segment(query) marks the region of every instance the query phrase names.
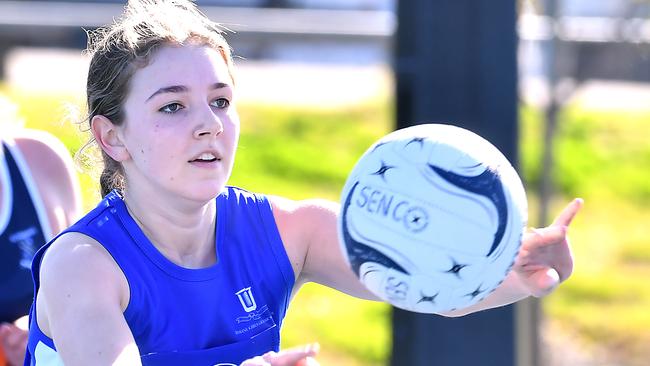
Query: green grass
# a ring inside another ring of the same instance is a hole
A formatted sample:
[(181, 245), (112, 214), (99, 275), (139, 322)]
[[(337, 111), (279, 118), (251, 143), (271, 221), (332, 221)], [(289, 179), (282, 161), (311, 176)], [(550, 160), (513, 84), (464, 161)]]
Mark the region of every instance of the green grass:
[[(283, 330), (283, 344), (288, 346), (310, 342), (319, 342), (323, 350), (337, 355), (337, 365), (353, 364), (376, 365), (385, 364), (391, 346), (390, 323), (390, 307), (384, 304), (356, 299), (336, 291), (313, 284), (307, 284), (300, 292), (296, 299), (292, 300)], [(343, 362), (344, 358), (350, 359)]]
[[(552, 204), (554, 213), (572, 196), (583, 196), (586, 205), (570, 229), (576, 263), (573, 277), (543, 302), (548, 317), (595, 343), (602, 345), (625, 360), (647, 360), (650, 356), (646, 346), (650, 341), (650, 255), (649, 211), (650, 193), (650, 112), (594, 112), (570, 108), (561, 113), (554, 152), (557, 159), (554, 174), (558, 194)], [(391, 130), (391, 103), (378, 102), (342, 110), (313, 110), (284, 107), (240, 106), (242, 132), (239, 150), (231, 183), (255, 191), (283, 195), (297, 199), (316, 196), (337, 200), (347, 174), (363, 151), (376, 139)], [(321, 342), (324, 358), (337, 361), (323, 364), (356, 365), (385, 364), (390, 348), (390, 309), (387, 305), (357, 300), (316, 285), (307, 285), (292, 303), (283, 330), (283, 346), (315, 341)], [(74, 96), (22, 95), (0, 87), (0, 92), (17, 102), (28, 127), (48, 130), (63, 140), (72, 154), (88, 139), (78, 134), (78, 125), (65, 121), (61, 100), (76, 101)], [(540, 160), (542, 149), (542, 123), (539, 111), (523, 107), (521, 115), (521, 169), (529, 194), (532, 224), (536, 222), (537, 199), (535, 194), (540, 178)], [(86, 208), (93, 206), (97, 199), (96, 186), (91, 177), (81, 174)]]
[[(596, 113), (569, 107), (560, 116), (558, 126), (558, 139), (555, 144), (554, 154), (557, 158), (554, 179), (561, 192), (566, 195), (579, 195), (608, 198), (615, 200), (636, 201), (640, 204), (650, 203), (650, 179), (648, 179), (648, 167), (650, 167), (650, 129), (647, 125), (650, 120), (650, 110), (646, 112), (600, 112)], [(522, 157), (524, 172), (529, 188), (536, 187), (539, 182), (542, 139), (542, 120), (539, 112), (524, 107), (522, 114)]]
[[(558, 134), (554, 150), (556, 161), (554, 176), (555, 185), (563, 197), (582, 196), (585, 200), (585, 206), (573, 225), (571, 234), (575, 258), (575, 270), (572, 278), (544, 301), (544, 309), (550, 318), (576, 330), (591, 342), (606, 347), (626, 364), (643, 364), (650, 354), (646, 347), (650, 339), (650, 286), (646, 283), (650, 277), (650, 239), (648, 225), (650, 213), (646, 208), (650, 202), (650, 130), (647, 125), (650, 120), (650, 111), (632, 113), (623, 111), (593, 112), (568, 107), (560, 116)], [(542, 126), (539, 112), (526, 108), (522, 112), (522, 137), (521, 146), (524, 176), (529, 192), (539, 184)], [(565, 201), (553, 201), (556, 212)]]
[(337, 111), (277, 108), (244, 105), (239, 107), (242, 123), (242, 131), (239, 148), (231, 183), (267, 193), (282, 194), (297, 199), (318, 196), (337, 200), (342, 185), (357, 159), (372, 142), (387, 132), (389, 128), (388, 117), (390, 113), (387, 108), (380, 109), (376, 106), (363, 106)]

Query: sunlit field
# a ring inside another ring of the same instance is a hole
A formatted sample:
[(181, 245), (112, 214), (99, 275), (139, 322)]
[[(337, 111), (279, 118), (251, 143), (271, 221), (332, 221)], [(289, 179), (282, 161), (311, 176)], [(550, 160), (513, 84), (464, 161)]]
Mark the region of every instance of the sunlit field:
[[(586, 202), (571, 232), (576, 264), (572, 278), (544, 301), (544, 308), (550, 319), (565, 329), (576, 331), (591, 343), (604, 346), (612, 360), (624, 365), (647, 365), (650, 354), (648, 347), (650, 343), (650, 254), (650, 212), (647, 208), (650, 203), (650, 109), (644, 111), (588, 111), (570, 107), (561, 114), (555, 153), (557, 161), (554, 177), (559, 194), (565, 197), (582, 196)], [(521, 142), (524, 174), (530, 191), (534, 191), (539, 175), (542, 128), (540, 115), (529, 109), (524, 109), (522, 121), (523, 133)], [(554, 203), (557, 208), (560, 203), (559, 198)]]
[[(576, 257), (576, 268), (572, 278), (543, 302), (548, 319), (566, 332), (576, 332), (586, 341), (607, 348), (608, 354), (626, 365), (640, 365), (650, 359), (650, 288), (647, 284), (650, 277), (650, 213), (647, 209), (650, 202), (650, 112), (599, 112), (569, 108), (562, 114), (556, 148), (557, 166), (554, 174), (557, 190), (552, 206), (555, 213), (569, 198), (582, 196), (586, 203), (571, 231)], [(392, 129), (392, 101), (378, 100), (371, 103), (343, 109), (324, 110), (284, 107), (239, 106), (242, 123), (240, 146), (231, 183), (254, 191), (283, 195), (297, 199), (316, 196), (337, 200), (346, 176), (359, 156), (373, 141)], [(314, 341), (321, 342), (323, 365), (385, 365), (390, 354), (390, 308), (386, 305), (353, 299), (317, 285), (309, 285), (303, 288), (291, 305), (283, 330), (283, 347)], [(89, 138), (79, 131), (86, 125), (73, 124), (79, 119), (66, 117), (62, 101), (77, 102), (73, 96), (21, 94), (4, 87), (0, 92), (18, 104), (26, 126), (50, 131), (64, 142), (73, 155)], [(523, 174), (531, 204), (531, 223), (536, 223), (536, 191), (541, 168), (542, 128), (540, 113), (530, 108), (522, 108), (520, 148)], [(80, 171), (86, 209), (94, 206), (98, 199), (97, 184), (89, 171)]]

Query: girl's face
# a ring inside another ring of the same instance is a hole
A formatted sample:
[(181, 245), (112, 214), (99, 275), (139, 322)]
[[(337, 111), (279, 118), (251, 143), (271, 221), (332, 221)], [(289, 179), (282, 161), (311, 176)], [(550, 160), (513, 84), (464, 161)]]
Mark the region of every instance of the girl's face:
[(219, 51), (207, 46), (165, 46), (156, 51), (147, 66), (135, 72), (130, 84), (130, 90), (125, 103), (125, 121), (118, 133), (131, 158), (122, 161), (129, 186), (147, 184), (155, 192), (176, 194), (192, 200), (205, 201), (212, 199), (222, 190), (231, 173), (240, 130), (239, 119), (235, 106), (233, 85), (228, 68)]

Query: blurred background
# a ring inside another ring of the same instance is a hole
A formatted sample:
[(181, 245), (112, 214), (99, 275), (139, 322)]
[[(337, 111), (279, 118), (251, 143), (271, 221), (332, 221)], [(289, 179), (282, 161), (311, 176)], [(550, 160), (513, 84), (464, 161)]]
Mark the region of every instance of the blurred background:
[[(577, 265), (573, 277), (542, 302), (543, 315), (540, 325), (541, 365), (647, 365), (650, 358), (650, 210), (650, 29), (650, 0), (522, 0), (517, 3), (518, 63), (519, 168), (529, 196), (531, 226), (543, 225), (570, 197), (581, 196), (587, 201), (571, 231)], [(336, 200), (349, 171), (368, 145), (396, 127), (394, 53), (398, 0), (197, 0), (207, 16), (234, 31), (227, 36), (236, 54), (238, 103), (243, 133), (231, 183), (255, 191), (283, 195), (297, 199), (318, 196)], [(81, 52), (87, 41), (83, 30), (98, 27), (119, 15), (124, 2), (107, 0), (27, 1), (0, 1), (0, 98), (3, 118), (19, 118), (27, 127), (47, 130), (61, 139), (73, 155), (89, 140), (83, 119), (85, 74), (88, 60)], [(387, 305), (356, 300), (317, 285), (307, 285), (292, 303), (283, 330), (283, 347), (315, 341), (322, 343), (322, 365), (388, 365), (391, 349), (391, 309)], [(99, 198), (95, 175), (88, 167), (79, 167), (86, 209), (94, 207)]]

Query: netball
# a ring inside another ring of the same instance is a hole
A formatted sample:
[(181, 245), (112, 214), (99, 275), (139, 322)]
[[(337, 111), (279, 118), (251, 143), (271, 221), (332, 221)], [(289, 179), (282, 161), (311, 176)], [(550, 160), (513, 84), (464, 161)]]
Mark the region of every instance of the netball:
[(397, 307), (414, 312), (433, 313), (462, 309), (478, 302), (492, 292), (504, 279), (510, 270), (518, 253), (527, 219), (527, 202), (524, 188), (516, 171), (500, 151), (488, 141), (473, 132), (454, 126), (441, 124), (424, 124), (396, 131), (379, 140), (364, 153), (349, 175), (341, 196), (342, 209), (338, 224), (340, 243), (349, 265), (365, 286), (377, 296)]

